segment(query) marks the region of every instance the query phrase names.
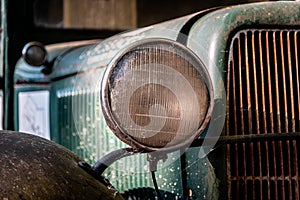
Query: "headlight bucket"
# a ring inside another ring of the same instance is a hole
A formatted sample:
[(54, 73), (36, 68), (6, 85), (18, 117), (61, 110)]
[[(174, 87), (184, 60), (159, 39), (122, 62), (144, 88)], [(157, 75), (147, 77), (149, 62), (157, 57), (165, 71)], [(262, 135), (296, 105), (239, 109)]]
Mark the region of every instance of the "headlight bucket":
[(119, 139), (136, 149), (140, 151), (150, 151), (161, 150), (172, 151), (188, 145), (195, 139), (201, 135), (207, 126), (211, 117), (214, 99), (213, 94), (213, 89), (210, 77), (205, 67), (199, 58), (185, 46), (174, 41), (158, 38), (160, 39), (147, 39), (134, 44), (115, 58), (110, 64), (106, 70), (102, 81), (101, 94), (102, 109), (108, 125)]

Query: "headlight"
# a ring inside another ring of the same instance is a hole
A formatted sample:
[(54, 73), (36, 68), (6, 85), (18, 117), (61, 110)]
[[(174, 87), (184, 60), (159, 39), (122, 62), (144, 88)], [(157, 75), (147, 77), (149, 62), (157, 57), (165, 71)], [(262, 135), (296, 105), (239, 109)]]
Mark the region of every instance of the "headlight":
[(187, 145), (200, 135), (206, 127), (210, 119), (213, 105), (213, 88), (207, 70), (200, 60), (186, 47), (176, 42), (164, 39), (152, 39), (143, 41), (133, 45), (122, 54), (118, 56), (112, 62), (105, 72), (102, 83), (101, 94), (102, 106), (105, 118), (109, 126), (112, 130), (122, 141), (139, 150), (153, 151), (160, 149), (173, 150), (181, 147)]
[(44, 45), (38, 42), (30, 42), (25, 45), (22, 51), (22, 54), (24, 59), (29, 65), (34, 66), (40, 66), (46, 63), (47, 61), (47, 51), (44, 46)]

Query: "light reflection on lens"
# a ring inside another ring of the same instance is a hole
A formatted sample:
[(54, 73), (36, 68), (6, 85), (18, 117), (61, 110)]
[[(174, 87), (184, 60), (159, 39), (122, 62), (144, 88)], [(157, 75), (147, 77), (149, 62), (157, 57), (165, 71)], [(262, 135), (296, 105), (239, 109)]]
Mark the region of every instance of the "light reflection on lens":
[(125, 143), (132, 144), (128, 139), (132, 138), (134, 142), (139, 144), (147, 148), (157, 148), (168, 147), (181, 144), (199, 135), (200, 128), (207, 116), (211, 103), (211, 89), (206, 85), (210, 84), (208, 76), (205, 72), (202, 63), (184, 47), (173, 42), (163, 40), (146, 42), (133, 48), (118, 59), (116, 63), (110, 70), (110, 75), (107, 81), (107, 99), (112, 118), (121, 130), (120, 131), (125, 137), (117, 134)]

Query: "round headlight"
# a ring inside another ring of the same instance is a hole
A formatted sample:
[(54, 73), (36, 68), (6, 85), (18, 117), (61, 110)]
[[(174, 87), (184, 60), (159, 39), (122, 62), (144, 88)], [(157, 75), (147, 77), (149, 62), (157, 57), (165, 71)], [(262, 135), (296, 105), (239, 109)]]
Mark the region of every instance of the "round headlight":
[(109, 126), (112, 130), (122, 141), (139, 150), (153, 151), (160, 149), (172, 150), (187, 145), (200, 135), (206, 127), (210, 119), (213, 105), (213, 90), (210, 78), (205, 67), (196, 55), (184, 46), (176, 42), (164, 39), (152, 39), (143, 41), (133, 45), (123, 53), (115, 58), (105, 72), (102, 83), (101, 96), (103, 112)]
[(30, 42), (25, 45), (22, 51), (22, 55), (24, 59), (29, 65), (34, 66), (40, 66), (44, 64), (47, 60), (47, 52), (43, 44), (42, 44), (38, 42)]

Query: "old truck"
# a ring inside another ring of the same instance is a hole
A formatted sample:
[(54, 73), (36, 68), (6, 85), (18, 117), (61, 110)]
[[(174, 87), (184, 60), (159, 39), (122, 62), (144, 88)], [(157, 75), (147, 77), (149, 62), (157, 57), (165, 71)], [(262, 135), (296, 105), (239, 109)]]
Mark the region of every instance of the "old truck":
[(106, 177), (125, 199), (136, 199), (299, 199), (299, 187), (300, 97), (299, 48), (300, 42), (300, 3), (291, 1), (253, 3), (208, 9), (161, 23), (114, 35), (102, 41), (94, 40), (49, 45), (45, 46), (38, 42), (31, 42), (24, 46), (22, 58), (17, 62), (13, 75), (12, 99), (14, 130), (24, 132), (30, 132), (47, 138), (69, 149), (86, 161), (77, 165), (87, 171)]

